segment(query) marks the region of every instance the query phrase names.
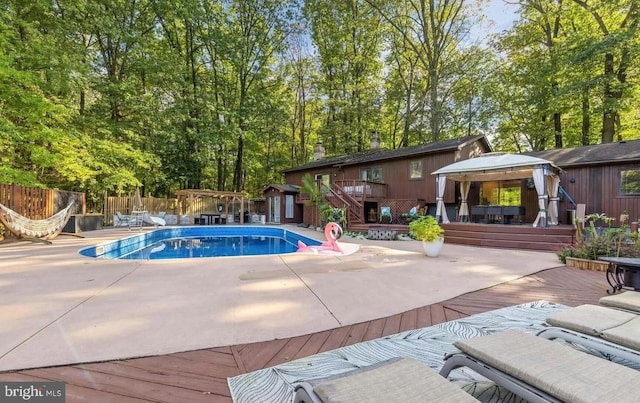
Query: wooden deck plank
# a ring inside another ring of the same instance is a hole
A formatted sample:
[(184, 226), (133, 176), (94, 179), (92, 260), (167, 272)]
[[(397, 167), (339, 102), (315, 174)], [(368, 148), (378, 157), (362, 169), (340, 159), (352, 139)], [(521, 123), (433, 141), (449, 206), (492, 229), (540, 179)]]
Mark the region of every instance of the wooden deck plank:
[(305, 344), (298, 352), (294, 357), (294, 359), (302, 358), (311, 355), (318, 353), (320, 349), (330, 335), (330, 331), (324, 331), (322, 332), (314, 333)]
[(366, 332), (362, 340), (371, 340), (377, 338), (382, 337), (385, 324), (386, 320), (385, 318), (380, 318), (382, 319), (377, 319), (369, 322)]
[(183, 387), (178, 387), (140, 380), (135, 380), (135, 388), (131, 387), (132, 379), (125, 377), (113, 376), (100, 372), (92, 371), (89, 375), (89, 381), (85, 369), (73, 366), (68, 367), (60, 367), (45, 369), (38, 369), (28, 371), (35, 376), (47, 377), (52, 380), (64, 382), (73, 385), (118, 395), (122, 397), (161, 402), (187, 401), (194, 402), (207, 401), (209, 390), (200, 390)]
[(176, 401), (230, 403), (231, 399), (226, 379), (230, 376), (248, 372), (362, 341), (373, 339), (413, 328), (419, 328), (470, 315), (537, 300), (545, 300), (570, 306), (588, 303), (597, 304), (600, 297), (605, 296), (607, 287), (604, 273), (583, 271), (562, 266), (481, 290), (465, 294), (440, 303), (411, 310), (400, 314), (304, 336), (233, 346), (228, 346), (143, 358), (0, 373), (0, 381), (61, 381), (66, 383), (67, 403), (84, 402), (172, 402)]
[(245, 368), (249, 371), (264, 368), (268, 362), (276, 356), (281, 349), (285, 346), (289, 339), (278, 339), (269, 341), (249, 344), (249, 346), (241, 350), (240, 357), (243, 360)]
[(368, 329), (369, 322), (364, 322), (358, 324), (352, 325), (349, 333), (348, 338), (345, 342), (345, 345), (349, 345), (357, 343), (363, 341)]
[(433, 324), (431, 316), (431, 312), (428, 306), (426, 307), (421, 307), (416, 309), (416, 317), (417, 315), (416, 323), (416, 327), (419, 328), (431, 326)]
[(311, 337), (311, 335), (306, 335), (289, 339), (285, 345), (265, 366), (268, 367), (280, 364), (286, 362), (291, 361), (302, 348), (309, 340)]
[(385, 336), (397, 333), (399, 332), (400, 326), (401, 314), (391, 316), (387, 317), (384, 326), (382, 333), (382, 336)]
[(345, 341), (348, 340), (348, 335), (351, 329), (351, 326), (346, 326), (339, 328), (331, 330), (329, 336), (319, 351), (329, 351), (341, 347), (345, 345)]
[(411, 330), (416, 328), (417, 318), (417, 309), (412, 310), (408, 311), (401, 314), (400, 322), (399, 331)]

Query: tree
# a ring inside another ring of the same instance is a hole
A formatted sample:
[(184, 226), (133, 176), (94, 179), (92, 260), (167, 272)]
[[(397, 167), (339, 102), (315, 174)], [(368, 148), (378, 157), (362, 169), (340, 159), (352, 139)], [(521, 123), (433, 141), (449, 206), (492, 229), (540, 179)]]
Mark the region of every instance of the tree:
[(449, 99), (450, 89), (456, 82), (453, 78), (451, 64), (454, 59), (453, 55), (460, 51), (460, 42), (468, 31), (469, 14), (465, 7), (465, 0), (440, 1), (432, 0), (427, 1), (419, 0), (385, 2), (376, 0), (367, 0), (402, 38), (403, 42), (411, 48), (425, 71), (429, 94), (428, 101), (425, 106), (429, 114), (429, 127), (432, 141), (437, 141), (441, 139), (445, 109)]
[(326, 109), (324, 115), (324, 124), (319, 133), (330, 154), (357, 152), (365, 149), (365, 135), (375, 128), (374, 124), (378, 108), (376, 106), (379, 95), (376, 88), (381, 68), (379, 57), (381, 51), (382, 37), (380, 30), (380, 16), (363, 0), (353, 0), (338, 2), (327, 0), (314, 0), (305, 2), (305, 14), (311, 23), (311, 36), (319, 53), (320, 79), (318, 90), (326, 99)]
[(627, 78), (628, 72), (634, 61), (634, 53), (632, 49), (637, 40), (639, 12), (637, 0), (618, 0), (607, 2), (579, 0), (572, 1), (588, 12), (596, 23), (602, 37), (593, 43), (592, 52), (603, 57), (603, 104), (602, 143), (612, 142), (617, 131), (619, 140), (621, 140), (620, 131), (621, 122), (619, 109), (626, 91), (628, 92)]

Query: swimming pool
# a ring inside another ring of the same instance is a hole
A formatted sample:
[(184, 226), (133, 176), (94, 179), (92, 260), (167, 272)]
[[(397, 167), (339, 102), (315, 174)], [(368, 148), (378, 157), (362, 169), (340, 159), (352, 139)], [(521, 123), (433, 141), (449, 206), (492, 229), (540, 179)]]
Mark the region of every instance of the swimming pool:
[(308, 245), (321, 245), (320, 241), (307, 237), (283, 228), (258, 226), (199, 226), (189, 227), (165, 228), (139, 234), (81, 249), (80, 254), (89, 257), (107, 259), (134, 259), (143, 260), (193, 258), (206, 257), (239, 256), (292, 253), (298, 250), (297, 244), (299, 240)]

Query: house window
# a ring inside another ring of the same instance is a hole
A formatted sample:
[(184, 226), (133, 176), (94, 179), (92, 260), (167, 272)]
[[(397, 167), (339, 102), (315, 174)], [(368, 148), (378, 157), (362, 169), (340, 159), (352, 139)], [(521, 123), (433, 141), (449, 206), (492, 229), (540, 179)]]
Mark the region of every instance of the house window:
[(633, 169), (631, 170), (620, 170), (620, 184), (619, 193), (622, 195), (640, 195), (640, 169)]
[(285, 218), (294, 218), (294, 196), (292, 195), (285, 195)]
[(382, 183), (382, 168), (376, 167), (374, 168), (364, 168), (360, 170), (360, 179), (365, 180), (372, 182)]
[(423, 177), (422, 164), (422, 160), (415, 160), (409, 162), (409, 175), (410, 179), (420, 179)]

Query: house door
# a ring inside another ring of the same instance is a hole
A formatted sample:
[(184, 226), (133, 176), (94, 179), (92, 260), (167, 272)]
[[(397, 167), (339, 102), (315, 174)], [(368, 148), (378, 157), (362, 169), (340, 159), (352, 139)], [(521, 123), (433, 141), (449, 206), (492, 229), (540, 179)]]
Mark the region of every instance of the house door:
[(269, 199), (269, 221), (272, 222), (276, 223), (280, 223), (280, 196), (271, 196)]

